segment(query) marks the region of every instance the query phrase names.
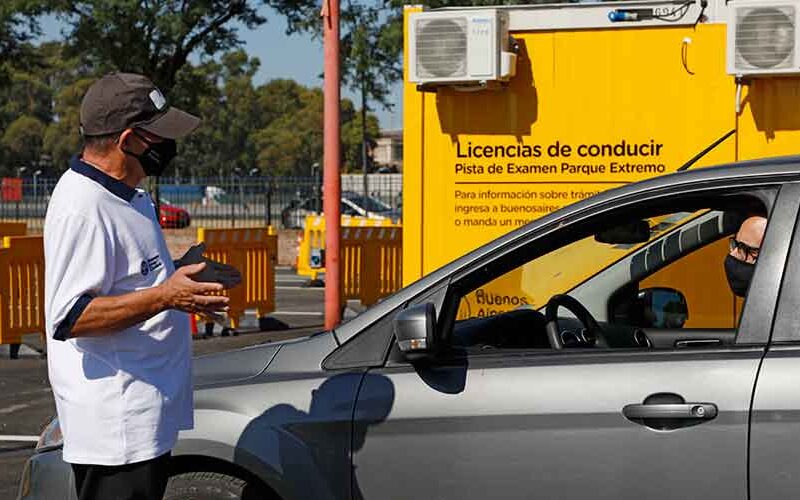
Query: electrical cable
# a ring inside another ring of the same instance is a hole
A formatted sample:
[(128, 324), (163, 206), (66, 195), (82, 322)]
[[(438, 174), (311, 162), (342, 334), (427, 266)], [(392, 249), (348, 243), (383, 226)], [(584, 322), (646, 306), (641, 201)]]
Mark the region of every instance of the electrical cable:
[[(653, 15), (653, 18), (660, 20), (664, 22), (679, 22), (687, 15), (691, 5), (696, 2), (693, 0), (688, 0), (670, 12), (666, 14), (662, 15)], [(677, 15), (679, 16), (676, 19), (671, 17)]]
[(691, 38), (687, 37), (683, 39), (681, 47), (681, 61), (683, 66), (685, 70), (690, 76), (695, 74), (688, 66), (688, 47), (691, 42)]
[(704, 15), (705, 11), (708, 6), (708, 0), (701, 0), (700, 4), (701, 6), (701, 10), (693, 26), (693, 29), (696, 29), (697, 26), (700, 21), (704, 19)]

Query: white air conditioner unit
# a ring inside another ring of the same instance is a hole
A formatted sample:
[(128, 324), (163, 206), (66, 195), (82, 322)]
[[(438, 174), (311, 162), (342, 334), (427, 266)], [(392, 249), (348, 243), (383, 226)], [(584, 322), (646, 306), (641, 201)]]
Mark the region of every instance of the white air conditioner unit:
[(508, 16), (506, 12), (495, 9), (420, 12), (409, 14), (409, 81), (421, 85), (453, 84), (464, 85), (482, 85), (494, 81), (506, 81), (515, 75), (516, 53), (509, 51)]
[(740, 76), (757, 75), (783, 75), (800, 73), (800, 47), (798, 43), (800, 11), (800, 0), (769, 1), (761, 0), (736, 0), (729, 5), (731, 17), (728, 22), (727, 53), (727, 67), (728, 73)]

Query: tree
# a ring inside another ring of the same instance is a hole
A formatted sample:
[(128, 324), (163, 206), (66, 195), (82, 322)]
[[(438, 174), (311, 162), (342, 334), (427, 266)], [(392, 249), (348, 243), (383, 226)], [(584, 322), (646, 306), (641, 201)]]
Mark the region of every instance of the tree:
[(275, 175), (310, 175), (311, 165), (322, 157), (322, 148), (323, 142), (322, 131), (323, 95), (320, 89), (307, 89), (295, 83), (295, 88), (288, 86), (280, 86), (276, 89), (288, 90), (292, 93), (299, 91), (299, 107), (292, 109), (283, 109), (283, 113), (276, 117), (264, 128), (256, 131), (251, 136), (258, 150), (257, 165), (263, 172)]
[(94, 81), (94, 78), (82, 78), (65, 87), (56, 95), (54, 109), (56, 119), (48, 125), (45, 131), (43, 141), (43, 149), (51, 157), (55, 172), (63, 172), (67, 168), (69, 159), (80, 151), (81, 141), (79, 132), (80, 120), (80, 106), (83, 96)]
[[(268, 83), (258, 89), (263, 106), (259, 111), (270, 118), (269, 123), (263, 128), (252, 133), (250, 137), (258, 152), (256, 165), (264, 174), (310, 176), (312, 164), (321, 160), (323, 151), (322, 123), (323, 119), (323, 94), (319, 88), (307, 88), (295, 82), (284, 80), (276, 80)], [(361, 114), (347, 98), (341, 102), (342, 138), (342, 170), (353, 171), (360, 167), (361, 124), (360, 119)], [(378, 120), (373, 114), (367, 114), (368, 131), (376, 136), (378, 132)]]
[(360, 131), (360, 158), (358, 162), (364, 175), (364, 195), (367, 196), (367, 174), (370, 169), (371, 150), (374, 146), (378, 131), (371, 132), (368, 127), (367, 114), (369, 110), (369, 101), (374, 100), (385, 108), (390, 109), (389, 97), (393, 83), (402, 77), (402, 68), (400, 64), (399, 45), (395, 44), (394, 27), (390, 24), (381, 24), (381, 17), (379, 11), (373, 7), (351, 3), (345, 11), (345, 25), (350, 26), (343, 40), (344, 52), (349, 63), (344, 67), (344, 81), (353, 90), (360, 94), (361, 102), (361, 112), (358, 122), (361, 126)]
[(29, 166), (40, 159), (42, 148), (42, 138), (44, 134), (45, 125), (38, 118), (28, 115), (23, 115), (12, 122), (5, 131), (1, 141), (3, 146), (13, 154), (13, 165), (9, 166), (13, 168), (18, 165), (25, 166)]
[(47, 0), (3, 0), (0, 4), (0, 89), (8, 84), (11, 72), (15, 69), (29, 67), (34, 63), (33, 48), (28, 42), (40, 32), (37, 16), (45, 11)]
[(150, 76), (163, 91), (170, 92), (176, 82), (178, 73), (186, 64), (190, 55), (196, 53), (202, 57), (210, 56), (236, 48), (241, 44), (236, 24), (252, 29), (267, 21), (257, 11), (258, 5), (269, 5), (287, 15), (306, 8), (308, 0), (59, 0), (62, 17), (72, 26), (67, 38), (73, 54), (82, 54), (99, 66), (126, 71), (138, 72)]
[[(367, 141), (367, 150), (372, 151), (376, 144), (375, 139), (380, 133), (379, 121), (373, 113), (362, 114), (361, 110), (356, 110), (349, 101), (344, 101), (342, 107), (341, 147), (342, 151), (342, 171), (350, 173), (363, 172), (363, 151), (362, 147), (365, 136)], [(366, 127), (362, 126), (363, 116), (366, 116)]]
[(293, 80), (287, 79), (275, 79), (270, 81), (258, 88), (259, 109), (264, 113), (264, 119), (267, 124), (288, 113), (293, 112), (303, 107), (303, 98), (309, 90)]
[[(180, 153), (173, 165), (175, 173), (201, 175), (229, 175), (238, 167), (242, 173), (248, 171), (255, 165), (257, 154), (256, 147), (249, 139), (251, 133), (266, 124), (265, 113), (259, 103), (259, 95), (252, 80), (260, 64), (257, 58), (249, 58), (243, 50), (236, 50), (223, 55), (220, 62), (210, 61), (196, 67), (188, 65), (180, 74), (175, 93), (179, 99), (191, 102), (203, 121), (198, 130), (182, 141)], [(192, 82), (193, 93), (189, 94), (184, 82)]]
[(389, 101), (392, 85), (403, 77), (401, 56), (403, 39), (402, 32), (402, 25), (398, 26), (391, 20), (396, 16), (384, 14), (385, 10), (373, 5), (349, 2), (342, 14), (342, 23), (345, 27), (341, 43), (343, 59), (342, 80), (351, 90), (362, 93), (362, 102), (373, 101), (387, 109), (391, 109), (392, 105)]
[(52, 113), (51, 106), (52, 92), (46, 80), (42, 79), (40, 74), (14, 70), (9, 73), (6, 87), (0, 89), (0, 128), (2, 128), (20, 116), (25, 115), (33, 116), (43, 122), (50, 121)]

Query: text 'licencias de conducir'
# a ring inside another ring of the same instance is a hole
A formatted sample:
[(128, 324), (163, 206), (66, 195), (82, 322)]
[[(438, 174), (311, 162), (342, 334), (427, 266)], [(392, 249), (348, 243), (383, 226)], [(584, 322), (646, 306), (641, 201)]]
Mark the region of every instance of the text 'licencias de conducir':
[[(496, 162), (486, 164), (464, 161), (455, 163), (455, 173), (463, 175), (498, 174), (581, 174), (585, 175), (646, 173), (659, 174), (666, 172), (666, 166), (653, 158), (661, 155), (664, 145), (652, 139), (648, 142), (630, 142), (624, 139), (617, 143), (569, 145), (558, 141), (545, 146), (539, 144), (483, 145), (470, 142), (463, 146), (459, 141), (456, 145), (458, 158), (472, 160), (489, 159), (506, 160), (506, 163)], [(515, 160), (528, 158), (573, 159), (557, 163), (522, 163)], [(597, 159), (614, 159), (613, 161), (600, 163)], [(576, 162), (574, 158), (579, 158), (587, 162)], [(632, 161), (624, 161), (620, 158), (635, 159)]]

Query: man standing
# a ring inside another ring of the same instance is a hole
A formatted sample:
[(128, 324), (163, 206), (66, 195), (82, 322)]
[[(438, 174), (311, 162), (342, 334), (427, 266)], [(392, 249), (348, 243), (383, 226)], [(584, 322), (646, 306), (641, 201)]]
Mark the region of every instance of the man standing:
[(79, 499), (161, 499), (168, 479), (170, 453), (180, 430), (193, 427), (191, 373), (191, 334), (187, 312), (213, 314), (226, 309), (228, 298), (208, 295), (223, 288), (219, 283), (201, 283), (190, 278), (205, 269), (204, 263), (182, 267), (176, 271), (165, 242), (152, 199), (136, 186), (147, 176), (160, 174), (177, 152), (175, 139), (183, 137), (198, 127), (200, 119), (168, 105), (165, 98), (152, 82), (140, 75), (113, 72), (94, 83), (83, 98), (80, 112), (81, 130), (85, 145), (81, 157), (74, 158), (51, 195), (45, 222), (45, 305), (49, 374), (64, 440), (63, 459), (72, 465)]

